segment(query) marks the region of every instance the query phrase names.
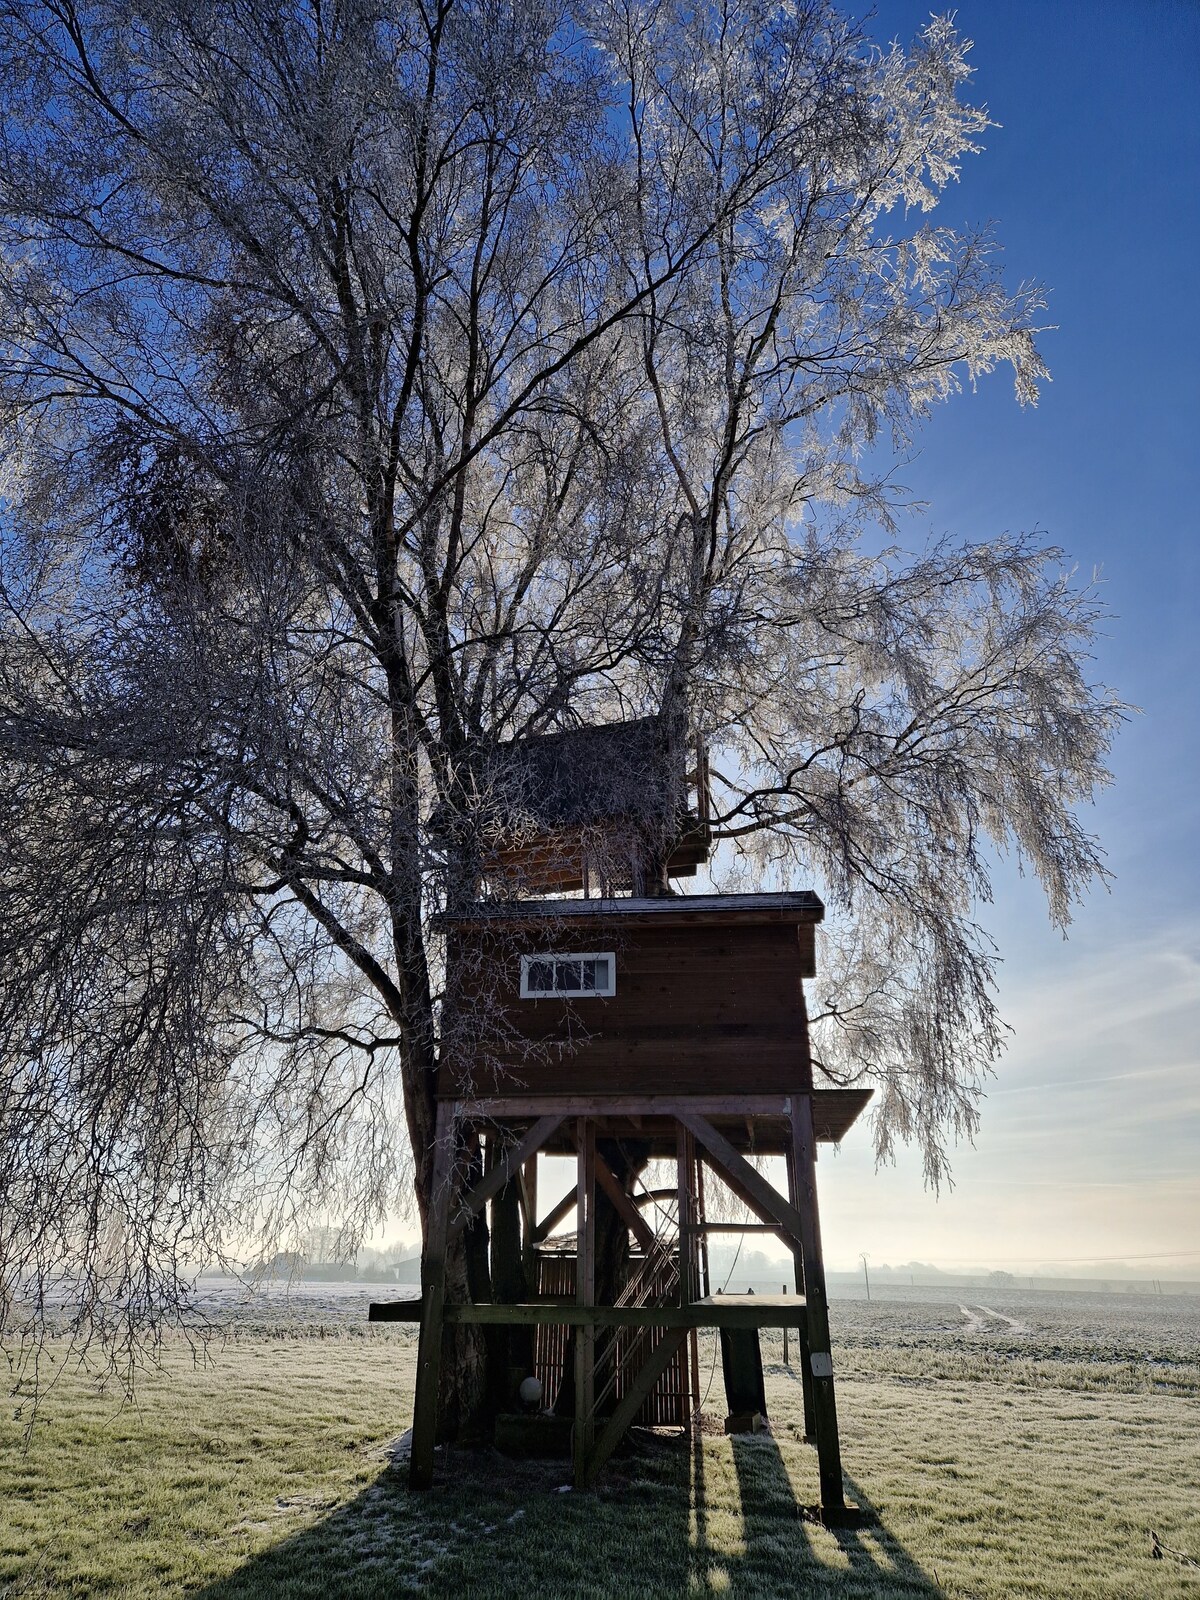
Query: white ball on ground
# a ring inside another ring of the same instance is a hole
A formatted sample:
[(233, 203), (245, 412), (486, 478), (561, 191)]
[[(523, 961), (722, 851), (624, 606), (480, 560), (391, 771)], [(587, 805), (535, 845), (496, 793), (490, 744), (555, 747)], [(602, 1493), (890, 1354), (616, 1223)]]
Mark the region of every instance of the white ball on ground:
[(523, 1380), (520, 1386), (519, 1392), (521, 1400), (525, 1405), (532, 1407), (538, 1405), (542, 1399), (543, 1387), (541, 1382), (536, 1376), (530, 1375)]

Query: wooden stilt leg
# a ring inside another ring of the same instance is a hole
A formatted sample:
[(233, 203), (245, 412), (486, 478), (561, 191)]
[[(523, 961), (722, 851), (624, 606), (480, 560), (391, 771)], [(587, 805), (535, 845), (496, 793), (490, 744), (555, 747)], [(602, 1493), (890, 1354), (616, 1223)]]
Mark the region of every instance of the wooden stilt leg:
[(430, 1201), (429, 1230), (422, 1270), (423, 1296), (409, 1474), (410, 1489), (426, 1489), (432, 1486), (442, 1348), (447, 1242), (453, 1168), (453, 1105), (442, 1101), (437, 1108), (432, 1190)]
[(527, 1232), (531, 1236), (537, 1220), (538, 1154), (534, 1153), (525, 1163), (522, 1172), (522, 1193), (527, 1222)]
[[(595, 1196), (596, 1174), (595, 1123), (591, 1118), (582, 1117), (577, 1120), (578, 1204), (577, 1303), (582, 1306), (595, 1306)], [(595, 1397), (595, 1327), (586, 1325), (578, 1328), (575, 1343), (575, 1420), (573, 1458), (575, 1487), (584, 1489), (588, 1481), (587, 1467), (593, 1444)]]
[[(796, 1329), (799, 1348), (805, 1437), (806, 1442), (815, 1443), (816, 1427), (813, 1397), (813, 1379), (810, 1361), (810, 1349), (807, 1328)], [(793, 1148), (789, 1148), (787, 1159), (790, 1201), (797, 1210), (802, 1211), (801, 1186), (797, 1174)], [(801, 1295), (805, 1294), (803, 1251), (798, 1247), (793, 1249), (795, 1291)]]
[[(677, 1193), (679, 1305), (689, 1305), (696, 1297), (695, 1244), (695, 1203), (693, 1169), (695, 1162), (694, 1139), (681, 1124), (677, 1124)], [(689, 1396), (693, 1399), (692, 1410), (698, 1410), (698, 1340), (696, 1330), (691, 1330), (690, 1341), (685, 1341), (680, 1348), (682, 1386), (681, 1407), (687, 1407)]]
[[(697, 1236), (696, 1269), (699, 1292), (701, 1299), (711, 1294), (707, 1234), (703, 1229), (705, 1219), (703, 1176), (703, 1164), (697, 1157), (693, 1140), (691, 1176), (693, 1187), (695, 1217), (699, 1227)], [(692, 1329), (690, 1338), (692, 1421), (693, 1436), (700, 1438), (702, 1402), (700, 1386), (699, 1330)]]
[(793, 1095), (791, 1112), (792, 1152), (798, 1190), (808, 1330), (807, 1361), (812, 1379), (813, 1407), (821, 1493), (822, 1510), (840, 1512), (845, 1506), (830, 1342), (827, 1299), (820, 1231), (815, 1172), (815, 1148), (811, 1094)]
[(677, 1125), (677, 1203), (678, 1239), (679, 1305), (686, 1306), (695, 1299), (692, 1262), (694, 1243), (691, 1180), (690, 1170), (693, 1157), (693, 1146), (687, 1128)]
[[(701, 1231), (699, 1238), (698, 1265), (699, 1265), (701, 1297), (708, 1297), (712, 1292), (708, 1252), (707, 1233)], [(694, 1171), (695, 1191), (698, 1219), (702, 1224), (706, 1219), (704, 1193), (704, 1163), (697, 1158), (694, 1162)]]

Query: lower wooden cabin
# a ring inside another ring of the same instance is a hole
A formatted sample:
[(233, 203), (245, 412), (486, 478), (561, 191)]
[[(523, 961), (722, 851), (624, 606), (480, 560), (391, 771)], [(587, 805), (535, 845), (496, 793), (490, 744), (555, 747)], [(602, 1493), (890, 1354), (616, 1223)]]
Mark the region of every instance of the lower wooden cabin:
[[(610, 899), (532, 900), (480, 904), (446, 922), (448, 1008), (439, 1081), (434, 1193), (419, 1303), (372, 1306), (376, 1320), (420, 1316), (421, 1330), (410, 1476), (414, 1488), (431, 1483), (443, 1325), (470, 1323), (536, 1331), (523, 1347), (550, 1406), (569, 1399), (575, 1483), (590, 1487), (629, 1426), (638, 1420), (692, 1424), (699, 1412), (696, 1329), (722, 1329), (727, 1355), (763, 1327), (793, 1328), (801, 1350), (806, 1433), (818, 1450), (822, 1514), (834, 1519), (845, 1512), (815, 1172), (818, 1143), (840, 1142), (869, 1101), (869, 1091), (814, 1086), (803, 981), (815, 974), (815, 931), (824, 909), (814, 893)], [(445, 1267), (447, 1245), (490, 1201), (518, 1208), (527, 1290), (519, 1303), (448, 1303)], [(740, 1230), (777, 1235), (794, 1256), (794, 1295), (715, 1294), (708, 1273), (708, 1237)], [(538, 1159), (551, 1154), (574, 1157), (576, 1183), (559, 1203), (538, 1213)], [(744, 1202), (755, 1221), (738, 1224), (709, 1219), (713, 1178)], [(597, 1261), (597, 1214), (610, 1245), (614, 1217), (624, 1248), (621, 1280), (604, 1282), (612, 1261)], [(787, 1193), (767, 1180), (752, 1161), (763, 1154), (785, 1157)], [(648, 1162), (670, 1162), (675, 1182), (650, 1192), (642, 1177)], [(464, 1183), (459, 1155), (466, 1145), (486, 1151), (482, 1174)], [(555, 1233), (574, 1214), (574, 1240)]]

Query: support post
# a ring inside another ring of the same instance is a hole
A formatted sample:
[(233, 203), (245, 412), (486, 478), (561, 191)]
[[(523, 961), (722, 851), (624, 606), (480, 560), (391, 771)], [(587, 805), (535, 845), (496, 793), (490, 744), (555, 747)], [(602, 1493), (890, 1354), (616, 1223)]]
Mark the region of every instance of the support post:
[[(816, 1444), (816, 1422), (813, 1393), (813, 1378), (810, 1360), (810, 1347), (807, 1327), (796, 1330), (799, 1349), (804, 1425), (804, 1439), (811, 1444)], [(787, 1168), (790, 1200), (794, 1208), (801, 1212), (805, 1210), (802, 1200), (802, 1187), (798, 1176), (795, 1155), (794, 1131), (787, 1153)], [(793, 1241), (794, 1282), (797, 1295), (807, 1295), (802, 1246)]]
[(422, 1306), (408, 1486), (415, 1491), (432, 1487), (442, 1349), (447, 1246), (453, 1172), (454, 1106), (444, 1101), (438, 1103), (435, 1124), (433, 1172), (427, 1245), (422, 1266)]
[(521, 1197), (522, 1219), (522, 1234), (521, 1238), (522, 1260), (527, 1280), (533, 1292), (537, 1289), (535, 1248), (534, 1243), (537, 1220), (537, 1194), (538, 1154), (534, 1153), (525, 1163), (519, 1174), (519, 1192)]
[[(697, 1229), (695, 1258), (697, 1289), (701, 1299), (710, 1292), (709, 1287), (707, 1233), (703, 1230), (705, 1222), (702, 1165), (697, 1156), (693, 1139), (689, 1172), (692, 1186), (694, 1219)], [(691, 1411), (690, 1426), (696, 1437), (700, 1437), (702, 1402), (700, 1388), (700, 1367), (698, 1329), (692, 1328), (689, 1334), (688, 1355), (689, 1353)]]
[(699, 1226), (698, 1239), (698, 1266), (700, 1278), (700, 1292), (702, 1299), (712, 1294), (708, 1246), (708, 1237), (704, 1188), (704, 1165), (694, 1150), (694, 1168), (697, 1217)]
[(531, 1236), (537, 1221), (537, 1201), (538, 1153), (534, 1152), (526, 1161), (522, 1170), (522, 1188), (528, 1231)]
[[(691, 1169), (694, 1157), (694, 1142), (684, 1125), (676, 1123), (677, 1154), (677, 1199), (679, 1306), (686, 1307), (694, 1301), (696, 1288), (693, 1278), (694, 1222), (694, 1201)], [(692, 1329), (690, 1342), (681, 1346), (684, 1395), (693, 1388), (693, 1372), (698, 1380), (698, 1334)], [(686, 1403), (681, 1395), (681, 1405)]]
[(677, 1214), (678, 1238), (679, 1304), (686, 1307), (695, 1299), (692, 1269), (693, 1227), (690, 1170), (693, 1148), (688, 1130), (681, 1122), (677, 1127)]
[[(595, 1123), (590, 1117), (579, 1117), (577, 1121), (578, 1224), (577, 1231), (577, 1305), (590, 1308), (595, 1306), (595, 1200), (596, 1168)], [(586, 1324), (578, 1328), (575, 1343), (575, 1418), (573, 1448), (574, 1481), (576, 1488), (586, 1488), (588, 1463), (593, 1444), (595, 1397), (595, 1325)]]
[(815, 1148), (811, 1094), (802, 1093), (792, 1096), (791, 1112), (792, 1156), (796, 1179), (808, 1330), (808, 1348), (805, 1354), (812, 1381), (814, 1422), (819, 1471), (822, 1511), (838, 1513), (845, 1507), (829, 1329), (827, 1299), (820, 1230), (815, 1171)]

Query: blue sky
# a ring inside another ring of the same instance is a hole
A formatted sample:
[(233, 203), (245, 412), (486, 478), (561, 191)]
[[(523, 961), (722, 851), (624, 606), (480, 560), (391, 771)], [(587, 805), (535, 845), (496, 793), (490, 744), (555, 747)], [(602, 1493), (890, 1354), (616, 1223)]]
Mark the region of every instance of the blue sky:
[[(1015, 1036), (990, 1092), (976, 1146), (956, 1153), (954, 1192), (928, 1196), (915, 1158), (876, 1173), (863, 1135), (821, 1162), (824, 1235), (831, 1266), (852, 1266), (861, 1250), (876, 1260), (1033, 1267), (1139, 1257), (1161, 1276), (1200, 1278), (1200, 917), (1197, 848), (1200, 730), (1195, 709), (1200, 650), (1197, 643), (1200, 380), (1200, 6), (1187, 1), (963, 0), (956, 12), (959, 29), (974, 42), (972, 95), (999, 123), (936, 213), (949, 224), (994, 222), (1012, 281), (1036, 277), (1052, 290), (1044, 348), (1054, 377), (1036, 410), (1019, 410), (1002, 375), (941, 409), (901, 477), (928, 506), (903, 532), (914, 545), (933, 532), (976, 537), (1034, 529), (1066, 550), (1083, 574), (1099, 568), (1112, 618), (1097, 653), (1096, 674), (1141, 708), (1115, 749), (1115, 784), (1093, 813), (1115, 880), (1081, 909), (1066, 944), (1049, 928), (1036, 886), (1003, 871), (995, 905), (984, 918), (1002, 945), (1001, 1006)], [(887, 0), (868, 26), (877, 39), (910, 38), (929, 14), (926, 5)]]

